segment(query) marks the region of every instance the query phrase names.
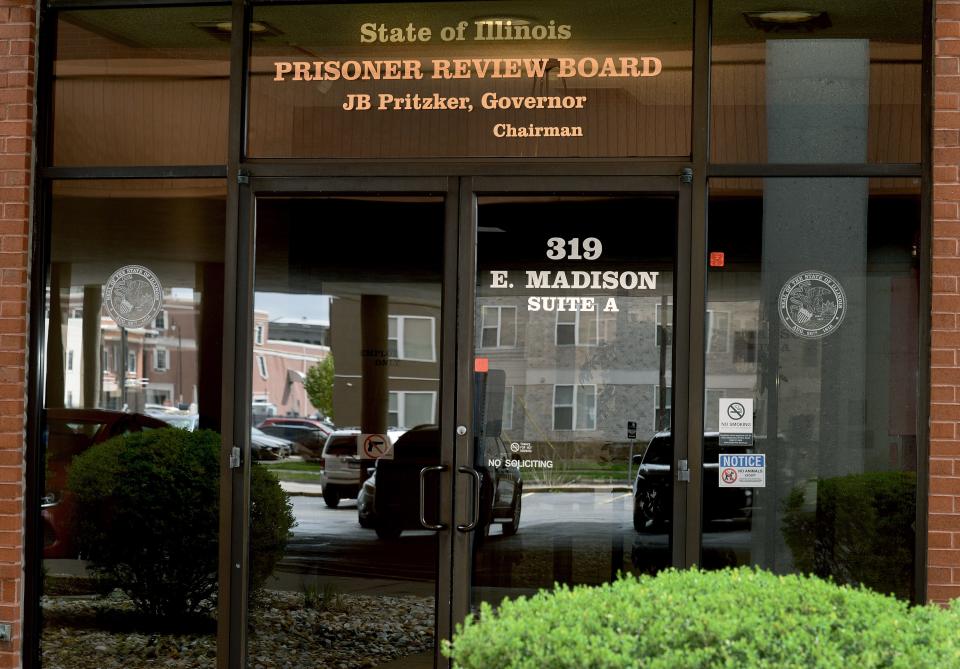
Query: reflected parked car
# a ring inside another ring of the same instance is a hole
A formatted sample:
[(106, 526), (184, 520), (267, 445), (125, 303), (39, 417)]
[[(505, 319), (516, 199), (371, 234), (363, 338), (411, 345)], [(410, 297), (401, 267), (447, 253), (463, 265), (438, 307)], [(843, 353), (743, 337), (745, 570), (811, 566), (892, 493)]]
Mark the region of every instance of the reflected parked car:
[(330, 434), (326, 441), (322, 452), (320, 477), (323, 497), (327, 507), (336, 508), (342, 498), (356, 498), (364, 481), (373, 465), (372, 460), (362, 460), (358, 455), (357, 436), (361, 433), (357, 430), (337, 430)]
[(199, 414), (184, 414), (172, 413), (148, 412), (148, 415), (159, 419), (171, 426), (189, 431), (194, 431), (198, 429), (199, 423)]
[(376, 477), (376, 468), (374, 467), (372, 472), (368, 478), (364, 481), (357, 495), (357, 499), (358, 521), (361, 527), (369, 529), (375, 527), (374, 519), (375, 515)]
[(310, 427), (318, 429), (324, 432), (327, 437), (335, 429), (327, 423), (317, 419), (295, 416), (270, 416), (256, 426), (261, 429), (268, 426), (281, 426)]
[(289, 457), (292, 451), (293, 445), (291, 441), (277, 437), (271, 436), (254, 427), (251, 430), (251, 455), (254, 460), (262, 461), (269, 460), (280, 460)]
[(331, 432), (327, 429), (318, 427), (314, 425), (300, 424), (265, 423), (260, 424), (259, 430), (267, 435), (283, 439), (291, 442), (292, 454), (301, 456), (308, 460), (319, 460), (322, 456), (324, 446)]
[[(358, 519), (361, 526), (374, 528), (381, 539), (398, 538), (404, 530), (424, 529), (420, 518), (420, 477), (422, 468), (440, 465), (440, 437), (437, 425), (421, 425), (408, 430), (393, 445), (393, 460), (383, 459), (377, 460), (374, 475), (366, 480), (358, 497)], [(476, 470), (480, 476), (480, 507), (476, 531), (479, 536), (487, 536), (492, 524), (500, 523), (505, 536), (518, 532), (521, 512), (522, 483), (519, 469), (509, 464), (508, 450), (498, 435), (483, 439), (483, 449), (478, 449)], [(439, 508), (439, 477), (427, 473), (423, 492), (423, 507), (428, 522), (436, 522)], [(493, 459), (500, 459), (500, 467), (490, 463)]]
[(100, 409), (47, 409), (45, 442), (46, 452), (46, 473), (44, 494), (41, 503), (41, 514), (44, 536), (43, 558), (48, 559), (70, 559), (79, 557), (71, 529), (72, 516), (74, 507), (72, 496), (66, 489), (68, 474), (73, 459), (94, 445), (119, 435), (151, 429), (169, 428), (169, 424), (153, 416)]
[[(642, 454), (634, 456), (634, 464), (638, 465), (634, 486), (634, 508), (633, 521), (636, 532), (665, 532), (672, 514), (672, 465), (674, 457), (672, 435), (666, 431), (655, 434)], [(748, 488), (720, 488), (718, 480), (720, 451), (718, 433), (704, 433), (703, 498), (703, 522), (717, 525), (716, 529), (722, 529), (721, 522), (733, 527), (736, 522), (749, 520), (752, 513), (752, 490)], [(723, 454), (741, 454), (753, 452), (749, 447), (723, 447)]]

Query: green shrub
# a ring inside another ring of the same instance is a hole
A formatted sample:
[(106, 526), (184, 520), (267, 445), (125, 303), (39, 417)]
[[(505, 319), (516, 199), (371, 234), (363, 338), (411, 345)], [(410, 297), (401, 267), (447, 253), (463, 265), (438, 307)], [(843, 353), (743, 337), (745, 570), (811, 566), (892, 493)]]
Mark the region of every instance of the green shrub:
[[(219, 434), (208, 430), (189, 432), (173, 428), (126, 434), (97, 445), (73, 460), (67, 484), (76, 504), (75, 527), (79, 548), (96, 576), (111, 580), (130, 597), (139, 610), (151, 615), (168, 617), (208, 610), (215, 605), (217, 582), (219, 513)], [(283, 553), (293, 518), (288, 501), (276, 478), (254, 466), (251, 489), (251, 582), (254, 587), (261, 585)]]
[(796, 569), (847, 584), (863, 586), (911, 600), (914, 589), (915, 520), (916, 508), (916, 477), (914, 472), (894, 472), (865, 473), (817, 480), (815, 499), (808, 499), (807, 486), (796, 487), (786, 499), (783, 526), (784, 538), (793, 555)]
[(469, 617), (443, 649), (456, 667), (466, 669), (561, 669), (642, 667), (646, 669), (756, 669), (871, 668), (912, 669), (960, 667), (960, 641), (956, 633), (960, 620), (960, 604), (946, 610), (933, 606), (912, 608), (906, 602), (864, 589), (856, 589), (801, 575), (779, 576), (744, 568), (709, 572), (668, 570), (656, 576), (630, 577), (598, 587), (559, 587), (553, 592), (541, 592), (533, 597), (504, 601), (496, 611), (483, 603), (479, 617)]
[(276, 564), (282, 557), (285, 551), (289, 534), (295, 522), (288, 494), (282, 489), (276, 476), (262, 465), (255, 464), (251, 466), (249, 556), (249, 585), (251, 593), (258, 590), (272, 573)]

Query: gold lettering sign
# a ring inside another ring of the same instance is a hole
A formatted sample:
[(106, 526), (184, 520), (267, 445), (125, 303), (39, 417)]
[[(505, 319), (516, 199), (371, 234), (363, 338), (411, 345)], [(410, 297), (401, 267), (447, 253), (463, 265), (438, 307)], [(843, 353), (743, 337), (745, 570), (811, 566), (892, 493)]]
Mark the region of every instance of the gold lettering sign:
[(297, 46), (294, 57), (274, 52), (268, 60), (259, 57), (254, 46), (251, 114), (256, 118), (258, 100), (289, 107), (296, 137), (288, 152), (258, 152), (258, 133), (251, 123), (251, 155), (352, 155), (364, 157), (519, 155), (523, 156), (686, 155), (688, 150), (690, 81), (690, 52), (653, 47), (651, 52), (635, 39), (598, 37), (594, 25), (590, 37), (581, 38), (576, 20), (549, 19), (465, 18), (443, 22), (413, 21), (367, 21), (354, 25), (339, 43), (309, 48)]

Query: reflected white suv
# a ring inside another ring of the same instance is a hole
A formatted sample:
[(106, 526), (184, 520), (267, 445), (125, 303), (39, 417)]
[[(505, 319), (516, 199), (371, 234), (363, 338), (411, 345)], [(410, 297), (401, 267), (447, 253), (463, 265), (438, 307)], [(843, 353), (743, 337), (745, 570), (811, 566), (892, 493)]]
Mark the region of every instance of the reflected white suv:
[(357, 458), (357, 436), (361, 433), (357, 430), (336, 430), (328, 436), (322, 452), (320, 477), (323, 497), (327, 507), (336, 508), (342, 498), (356, 498), (362, 484), (366, 478), (373, 461)]

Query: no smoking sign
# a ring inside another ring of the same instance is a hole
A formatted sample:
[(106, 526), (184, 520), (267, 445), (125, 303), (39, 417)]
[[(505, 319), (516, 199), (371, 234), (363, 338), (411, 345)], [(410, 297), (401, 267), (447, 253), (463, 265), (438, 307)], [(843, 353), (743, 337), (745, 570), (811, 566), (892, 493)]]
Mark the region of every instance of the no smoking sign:
[(719, 398), (719, 446), (752, 446), (754, 426), (753, 415), (753, 398)]

